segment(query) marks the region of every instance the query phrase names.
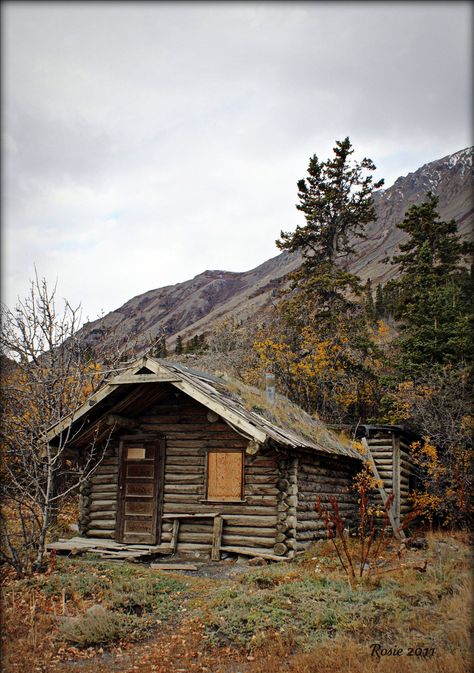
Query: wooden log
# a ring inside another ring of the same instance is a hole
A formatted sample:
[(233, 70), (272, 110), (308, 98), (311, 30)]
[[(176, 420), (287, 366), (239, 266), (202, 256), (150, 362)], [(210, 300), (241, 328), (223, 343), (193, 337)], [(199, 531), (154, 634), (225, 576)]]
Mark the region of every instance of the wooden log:
[(220, 552), (221, 546), (223, 539), (223, 520), (221, 516), (217, 516), (214, 520), (212, 540), (211, 559), (212, 561), (216, 561), (220, 560)]
[[(336, 467), (325, 467), (305, 464), (301, 464), (299, 472), (301, 476), (302, 474), (309, 475), (314, 475), (324, 477), (334, 478), (335, 471)], [(346, 469), (342, 466), (337, 466), (337, 473), (342, 477), (351, 478), (354, 473), (354, 468), (348, 468)]]
[(104, 491), (98, 491), (94, 488), (90, 493), (88, 497), (91, 502), (95, 502), (107, 500), (111, 500), (116, 501), (117, 499), (117, 489), (116, 486), (112, 492), (112, 490)]
[[(91, 485), (91, 492), (95, 493), (99, 493), (103, 494), (108, 492), (112, 493), (116, 495), (117, 491), (117, 480), (114, 482), (97, 484)], [(105, 497), (106, 496), (100, 496)]]
[(325, 528), (325, 524), (320, 520), (307, 520), (303, 521), (297, 520), (297, 530), (299, 534), (299, 532), (319, 530)]
[(268, 477), (270, 476), (275, 478), (275, 484), (278, 479), (278, 470), (274, 467), (263, 467), (255, 466), (252, 464), (245, 464), (245, 469), (246, 475), (252, 475), (264, 477), (266, 476)]
[(221, 552), (225, 551), (251, 557), (258, 557), (263, 558), (267, 560), (280, 561), (288, 561), (289, 559), (279, 555), (263, 552), (258, 548), (252, 548), (236, 546), (228, 546), (226, 545), (221, 547)]
[(257, 485), (245, 483), (244, 491), (246, 496), (265, 496), (272, 497), (276, 498), (280, 493), (277, 488), (268, 485), (256, 484)]
[(189, 484), (176, 484), (165, 484), (164, 490), (165, 494), (170, 493), (176, 493), (199, 494), (203, 494), (203, 485)]
[(227, 546), (231, 545), (239, 545), (251, 547), (273, 548), (275, 543), (274, 536), (272, 538), (264, 537), (253, 537), (247, 536), (235, 535), (224, 533), (222, 537), (223, 545)]
[[(220, 503), (215, 505), (205, 504), (204, 503), (193, 505), (192, 509), (194, 513), (208, 513), (213, 510), (214, 512), (218, 509), (221, 514), (242, 514), (244, 509), (247, 514), (252, 516), (265, 515), (269, 515), (276, 508), (262, 505), (258, 506), (251, 506), (247, 503), (239, 504), (224, 504)], [(180, 503), (169, 503), (165, 502), (163, 507), (164, 513), (189, 513), (189, 505)]]
[(178, 553), (183, 552), (187, 552), (192, 553), (197, 552), (201, 552), (205, 553), (208, 558), (210, 555), (210, 544), (195, 543), (187, 542), (179, 542), (177, 549)]
[(119, 467), (117, 463), (113, 463), (115, 464), (107, 465), (100, 464), (97, 468), (94, 474), (97, 475), (97, 474), (108, 475), (114, 475), (118, 474)]
[(90, 526), (95, 529), (114, 530), (115, 528), (115, 523), (116, 523), (115, 519), (96, 519), (91, 517), (90, 522)]
[(87, 531), (87, 535), (92, 537), (101, 538), (109, 538), (113, 539), (115, 535), (115, 530), (107, 530), (97, 529), (93, 528), (95, 529), (90, 529)]
[(281, 556), (287, 553), (288, 549), (284, 543), (278, 542), (273, 547), (274, 554), (277, 556)]
[(166, 469), (165, 476), (165, 484), (178, 483), (203, 483), (204, 477), (203, 469), (199, 468), (194, 471), (188, 470), (187, 469), (186, 473), (172, 472)]
[(111, 520), (115, 521), (116, 517), (116, 510), (107, 510), (100, 509), (102, 510), (89, 511), (88, 515), (90, 520)]
[(301, 541), (314, 540), (318, 539), (321, 537), (321, 533), (325, 530), (324, 526), (323, 528), (315, 529), (311, 531), (302, 531), (297, 533), (297, 541)]
[[(117, 478), (117, 474), (114, 475), (94, 475), (91, 480), (94, 488), (96, 484), (97, 485), (109, 485), (111, 491), (112, 486), (116, 486)], [(95, 490), (95, 488), (92, 489)]]
[[(300, 512), (311, 512), (315, 511), (315, 501), (310, 499), (306, 501), (299, 501), (297, 509), (298, 513)], [(339, 510), (343, 513), (347, 511), (353, 511), (355, 500), (351, 501), (347, 500), (346, 502), (339, 502)], [(331, 507), (328, 498), (325, 499), (321, 498), (321, 504), (326, 507)]]
[(172, 532), (171, 537), (170, 547), (173, 552), (175, 552), (177, 548), (179, 534), (180, 524), (180, 520), (176, 518), (173, 522)]
[(246, 483), (256, 485), (270, 485), (277, 489), (277, 483), (276, 472), (268, 475), (264, 475), (253, 473), (249, 473), (245, 467), (245, 479)]
[[(199, 502), (199, 496), (194, 494), (182, 494), (174, 493), (176, 494), (164, 493), (164, 500), (165, 504), (173, 505), (174, 503), (184, 505), (187, 503), (194, 508), (194, 504)], [(269, 507), (276, 507), (277, 503), (276, 497), (261, 495), (245, 495), (245, 502), (241, 503), (241, 507), (260, 505), (266, 505)], [(209, 502), (208, 506), (217, 507), (221, 508), (221, 501), (217, 502)]]
[[(305, 482), (300, 484), (298, 496), (305, 494), (310, 495), (315, 498), (317, 494), (319, 494), (322, 492), (330, 492), (337, 493), (335, 492), (347, 493), (351, 491), (351, 485), (349, 484), (345, 485), (343, 484), (336, 486), (318, 483), (309, 483)], [(335, 488), (339, 489), (336, 492)]]
[(196, 565), (188, 563), (153, 563), (149, 565), (151, 569), (163, 571), (196, 571), (199, 569)]
[(198, 503), (201, 496), (196, 494), (178, 493), (171, 493), (165, 492), (164, 497), (164, 503), (189, 503), (190, 506), (193, 503)]
[(222, 515), (226, 523), (233, 526), (252, 526), (256, 527), (261, 526), (265, 528), (275, 526), (277, 522), (277, 516), (259, 516), (257, 517), (247, 516), (243, 511), (242, 514), (234, 515), (236, 514), (224, 514)]
[(92, 500), (89, 506), (90, 511), (106, 510), (115, 511), (117, 507), (117, 500), (113, 499), (105, 500), (102, 499), (98, 500)]
[(183, 535), (187, 533), (204, 533), (210, 536), (212, 535), (213, 525), (213, 519), (209, 519), (208, 523), (194, 522), (188, 522), (185, 520), (181, 520), (180, 529), (180, 535)]
[(180, 471), (184, 468), (192, 466), (204, 466), (204, 457), (174, 456), (169, 456), (171, 457), (166, 457), (165, 464), (166, 469), (172, 468), (179, 468)]
[(329, 497), (337, 495), (338, 503), (353, 503), (355, 499), (352, 493), (349, 493), (342, 488), (336, 488), (329, 490), (309, 492), (301, 491), (298, 495), (298, 505), (306, 501), (312, 501), (314, 504), (319, 496), (323, 502), (329, 502)]
[(177, 456), (181, 457), (186, 456), (190, 457), (199, 458), (205, 455), (204, 449), (202, 445), (198, 447), (192, 447), (188, 446), (184, 447), (177, 447), (167, 442), (166, 449), (166, 454), (169, 458)]
[(276, 528), (268, 528), (246, 527), (236, 527), (229, 525), (225, 528), (226, 532), (225, 535), (232, 535), (248, 537), (256, 537), (260, 538), (263, 537), (272, 538), (275, 536), (275, 532)]

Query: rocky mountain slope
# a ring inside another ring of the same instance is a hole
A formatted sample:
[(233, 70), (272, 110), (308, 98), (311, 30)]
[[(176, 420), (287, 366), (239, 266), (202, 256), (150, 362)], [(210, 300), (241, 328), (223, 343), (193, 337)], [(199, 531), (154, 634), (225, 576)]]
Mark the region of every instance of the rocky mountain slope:
[[(209, 330), (213, 324), (228, 316), (240, 320), (251, 318), (268, 306), (287, 275), (300, 264), (299, 256), (284, 252), (251, 270), (239, 273), (215, 270), (208, 270), (185, 282), (152, 290), (131, 299), (118, 309), (95, 321), (84, 325), (82, 333), (88, 343), (103, 338), (112, 332), (120, 338), (134, 332), (140, 334), (139, 343), (144, 344), (153, 336), (163, 331), (168, 335), (170, 345), (180, 333), (184, 339)], [(375, 194), (377, 218), (367, 229), (367, 240), (357, 243), (356, 253), (350, 261), (350, 270), (365, 280), (370, 277), (374, 287), (396, 275), (397, 269), (385, 261), (395, 253), (405, 234), (395, 227), (411, 204), (421, 202), (429, 190), (439, 195), (439, 212), (443, 219), (455, 218), (463, 235), (471, 237), (474, 226), (472, 147), (420, 167), (417, 171), (398, 178), (392, 186)]]

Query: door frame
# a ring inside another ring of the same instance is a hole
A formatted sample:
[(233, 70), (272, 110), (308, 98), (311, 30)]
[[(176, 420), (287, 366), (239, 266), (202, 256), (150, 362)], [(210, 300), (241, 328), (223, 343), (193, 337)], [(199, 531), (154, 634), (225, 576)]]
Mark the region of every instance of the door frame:
[(139, 434), (121, 435), (119, 439), (119, 467), (117, 483), (117, 512), (115, 534), (115, 540), (121, 544), (134, 544), (123, 542), (125, 518), (125, 449), (129, 443), (151, 443), (155, 444), (156, 478), (155, 484), (156, 488), (155, 510), (154, 512), (155, 522), (154, 529), (152, 532), (155, 542), (149, 544), (158, 545), (161, 543), (162, 531), (162, 522), (164, 491), (164, 474), (166, 443), (164, 435), (157, 434), (151, 435)]

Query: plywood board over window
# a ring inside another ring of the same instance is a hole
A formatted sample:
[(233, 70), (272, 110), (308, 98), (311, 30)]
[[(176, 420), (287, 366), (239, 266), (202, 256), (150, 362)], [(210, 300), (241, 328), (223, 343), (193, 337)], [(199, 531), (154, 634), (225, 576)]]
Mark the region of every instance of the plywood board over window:
[(233, 500), (241, 500), (243, 493), (243, 452), (216, 452), (213, 451), (208, 453), (207, 480), (207, 496), (208, 500), (224, 501)]

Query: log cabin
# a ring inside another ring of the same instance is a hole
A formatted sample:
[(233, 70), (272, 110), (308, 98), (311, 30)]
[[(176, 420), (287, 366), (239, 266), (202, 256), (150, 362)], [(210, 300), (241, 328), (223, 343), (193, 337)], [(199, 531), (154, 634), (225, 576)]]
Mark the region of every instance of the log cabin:
[(220, 378), (167, 361), (144, 356), (110, 379), (78, 409), (50, 429), (47, 439), (52, 446), (64, 446), (80, 455), (94, 444), (100, 459), (95, 470), (81, 488), (80, 499), (79, 533), (83, 540), (100, 540), (114, 546), (132, 547), (145, 546), (159, 553), (176, 553), (206, 555), (217, 561), (223, 552), (272, 558), (291, 558), (324, 534), (324, 527), (315, 510), (316, 497), (327, 504), (331, 495), (337, 496), (341, 512), (350, 527), (356, 508), (356, 498), (351, 481), (361, 467), (363, 458), (352, 446), (322, 423), (279, 395), (271, 405), (265, 404), (265, 393), (232, 380)]

